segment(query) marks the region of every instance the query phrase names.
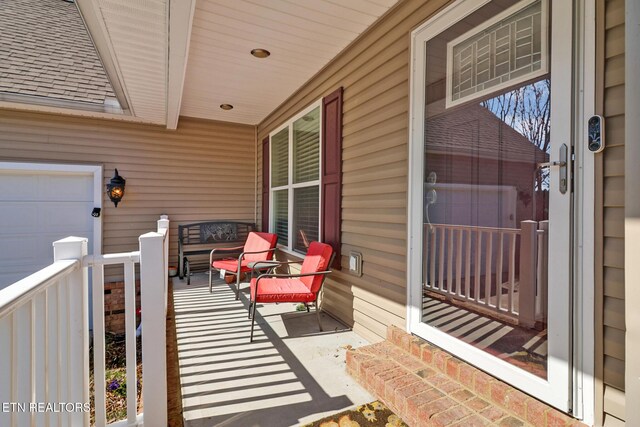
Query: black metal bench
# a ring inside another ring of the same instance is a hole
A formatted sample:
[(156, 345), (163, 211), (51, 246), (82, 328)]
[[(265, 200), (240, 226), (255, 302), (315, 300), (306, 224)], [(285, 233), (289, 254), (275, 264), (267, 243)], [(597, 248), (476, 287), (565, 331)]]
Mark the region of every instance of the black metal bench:
[[(244, 244), (249, 233), (255, 229), (255, 224), (242, 222), (228, 221), (211, 221), (179, 225), (178, 232), (179, 257), (178, 262), (179, 266), (178, 271), (180, 279), (187, 277), (187, 284), (190, 284), (190, 276), (192, 272), (202, 269), (202, 271), (208, 270), (209, 256), (211, 250), (217, 247), (227, 247), (240, 246)], [(233, 256), (233, 253), (226, 252), (219, 254), (217, 259)]]

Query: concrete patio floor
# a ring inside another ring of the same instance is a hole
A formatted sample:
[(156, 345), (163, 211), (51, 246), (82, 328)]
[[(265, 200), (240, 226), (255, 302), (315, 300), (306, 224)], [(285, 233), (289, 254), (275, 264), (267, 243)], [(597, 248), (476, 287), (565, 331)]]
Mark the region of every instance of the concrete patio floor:
[(325, 332), (319, 332), (315, 313), (295, 312), (295, 303), (258, 305), (253, 343), (249, 343), (250, 322), (247, 318), (248, 284), (244, 284), (239, 302), (234, 299), (234, 285), (230, 286), (217, 278), (212, 293), (208, 293), (207, 274), (194, 274), (190, 286), (174, 277), (173, 291), (184, 422), (187, 427), (200, 426), (283, 427), (300, 425), (375, 399), (351, 378), (345, 371), (345, 354), (347, 346), (359, 347), (368, 343), (344, 325), (322, 312), (322, 321)]

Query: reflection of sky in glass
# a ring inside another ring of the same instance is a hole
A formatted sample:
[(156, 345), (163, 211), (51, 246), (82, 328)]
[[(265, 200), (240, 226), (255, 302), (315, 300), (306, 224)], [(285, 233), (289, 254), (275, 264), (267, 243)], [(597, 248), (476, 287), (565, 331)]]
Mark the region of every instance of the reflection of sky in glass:
[(504, 122), (522, 135), (539, 148), (548, 153), (549, 149), (550, 101), (550, 79), (544, 79), (515, 89), (484, 101), (481, 104)]
[[(537, 147), (545, 152), (550, 154), (550, 80), (546, 78), (536, 82), (523, 86), (484, 101), (481, 104), (504, 122), (526, 138)], [(549, 170), (545, 168), (538, 171), (538, 178), (534, 181), (537, 188), (549, 190)]]

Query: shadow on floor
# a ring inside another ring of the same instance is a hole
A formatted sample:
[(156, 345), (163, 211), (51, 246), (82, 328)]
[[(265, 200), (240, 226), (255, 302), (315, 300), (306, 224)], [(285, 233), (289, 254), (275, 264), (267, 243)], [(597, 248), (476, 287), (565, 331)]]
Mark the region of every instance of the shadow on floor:
[(424, 295), (423, 302), (423, 321), (457, 338), (542, 378), (547, 378), (547, 336), (546, 329), (541, 331), (531, 328), (525, 328), (505, 322), (496, 317), (479, 313)]
[(284, 427), (314, 420), (324, 415), (373, 400), (371, 396), (357, 385), (345, 372), (344, 356), (346, 345), (359, 346), (367, 343), (336, 320), (322, 313), (322, 321), (325, 332), (319, 332), (315, 313), (295, 312), (295, 304), (275, 304), (259, 305), (253, 343), (249, 343), (250, 322), (247, 317), (247, 296), (242, 292), (240, 301), (235, 301), (232, 287), (221, 281), (215, 282), (213, 294), (209, 294), (205, 276), (193, 276), (190, 287), (175, 281), (174, 288), (175, 319), (185, 426), (239, 426)]

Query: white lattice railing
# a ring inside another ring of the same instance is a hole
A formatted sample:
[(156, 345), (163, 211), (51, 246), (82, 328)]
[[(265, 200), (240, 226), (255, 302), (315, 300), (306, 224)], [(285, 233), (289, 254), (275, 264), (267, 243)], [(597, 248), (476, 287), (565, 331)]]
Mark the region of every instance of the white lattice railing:
[(467, 302), (479, 308), (496, 312), (513, 319), (524, 325), (532, 326), (536, 320), (544, 319), (546, 307), (546, 270), (548, 243), (548, 222), (522, 221), (520, 229), (483, 227), (437, 224), (425, 224), (424, 288), (435, 293)]
[[(166, 425), (167, 415), (166, 370), (166, 331), (168, 247), (168, 218), (164, 215), (158, 222), (158, 231), (139, 236), (140, 250), (128, 253), (88, 256), (86, 238), (70, 237), (53, 243), (55, 263), (0, 291), (0, 402), (6, 405), (0, 413), (0, 425), (20, 426), (25, 425), (90, 426), (89, 402), (89, 292), (88, 269), (92, 269), (95, 414), (95, 426), (106, 426), (105, 405), (104, 265), (123, 265), (125, 277), (126, 373), (127, 381), (127, 419), (110, 425), (136, 425), (143, 422), (148, 425)], [(140, 277), (142, 318), (143, 398), (146, 415), (137, 413), (135, 270), (135, 263), (140, 263)]]

